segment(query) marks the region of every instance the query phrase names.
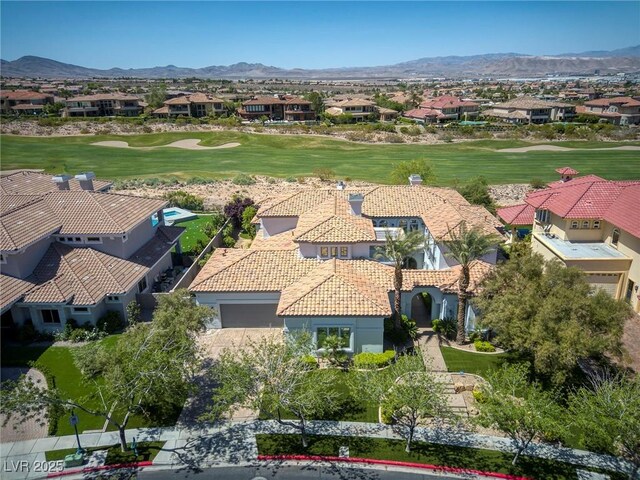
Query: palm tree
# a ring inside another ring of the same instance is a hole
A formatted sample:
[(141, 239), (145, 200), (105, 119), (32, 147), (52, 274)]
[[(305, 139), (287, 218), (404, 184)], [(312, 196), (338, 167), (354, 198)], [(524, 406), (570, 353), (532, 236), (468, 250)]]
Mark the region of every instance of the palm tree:
[(377, 248), (374, 258), (393, 262), (394, 270), (394, 318), (396, 330), (402, 328), (401, 319), (401, 294), (403, 279), (402, 268), (406, 258), (410, 256), (420, 248), (424, 243), (425, 239), (423, 234), (419, 231), (412, 231), (407, 234), (400, 233), (395, 238), (387, 232), (385, 246)]
[(457, 329), (456, 343), (461, 344), (465, 341), (465, 315), (468, 297), (468, 289), (470, 282), (470, 264), (490, 252), (499, 241), (498, 235), (487, 235), (474, 228), (468, 229), (465, 221), (459, 223), (459, 227), (450, 231), (450, 239), (442, 242), (448, 251), (445, 255), (450, 257), (457, 261), (461, 266), (458, 288)]

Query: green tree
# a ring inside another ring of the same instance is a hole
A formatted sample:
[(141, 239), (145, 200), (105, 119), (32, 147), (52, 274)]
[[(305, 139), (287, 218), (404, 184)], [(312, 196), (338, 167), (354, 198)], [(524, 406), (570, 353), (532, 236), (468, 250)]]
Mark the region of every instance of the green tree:
[(324, 112), (324, 107), (325, 109), (323, 98), (321, 93), (313, 91), (315, 92), (310, 92), (303, 97), (312, 103), (312, 108), (315, 112), (317, 117)]
[(491, 213), (495, 214), (495, 204), (489, 192), (488, 183), (486, 178), (482, 176), (478, 176), (463, 184), (457, 186), (457, 190), (466, 200), (475, 205), (481, 205), (487, 208)]
[(393, 168), (390, 175), (390, 181), (394, 184), (407, 184), (409, 176), (413, 174), (417, 174), (421, 176), (423, 183), (427, 184), (435, 182), (435, 174), (430, 161), (423, 159), (415, 159), (408, 161), (403, 161), (393, 165)]
[(491, 372), (488, 376), (487, 383), (480, 387), (479, 415), (476, 421), (482, 426), (499, 430), (507, 435), (512, 440), (516, 453), (511, 463), (515, 465), (520, 455), (524, 453), (534, 439), (557, 438), (565, 433), (561, 419), (564, 411), (558, 404), (553, 393), (543, 390), (537, 383), (529, 383), (528, 378), (529, 371), (527, 364), (518, 364), (510, 365), (504, 364), (501, 369)]
[(163, 106), (164, 102), (167, 98), (167, 94), (166, 85), (163, 83), (154, 83), (150, 88), (148, 93), (145, 97), (145, 99), (151, 109), (155, 109), (159, 108)]
[(48, 115), (59, 115), (61, 110), (65, 109), (65, 104), (61, 102), (56, 102), (52, 104), (45, 104), (43, 107), (43, 112)]
[(524, 253), (512, 255), (508, 261), (501, 264), (486, 278), (476, 302), (483, 314), (481, 324), (494, 330), (501, 344), (508, 349), (517, 351), (532, 358), (535, 372), (548, 377), (557, 385), (561, 385), (578, 365), (578, 361), (589, 358), (599, 359), (605, 354), (620, 357), (622, 353), (621, 339), (624, 323), (631, 313), (628, 305), (622, 301), (617, 301), (602, 290), (593, 291), (582, 271), (576, 268), (567, 268), (558, 261), (546, 262), (541, 255)]
[(127, 320), (130, 325), (137, 323), (141, 320), (141, 309), (140, 305), (137, 301), (133, 300), (128, 304), (126, 308)]
[(251, 223), (257, 212), (257, 208), (252, 204), (244, 209), (242, 216), (242, 229), (252, 237), (250, 238), (254, 238), (256, 234), (256, 229), (255, 225)]
[[(299, 336), (289, 335), (286, 341), (264, 337), (257, 342), (251, 342), (240, 349), (225, 349), (210, 372), (216, 386), (210, 411), (206, 418), (218, 419), (242, 407), (260, 411), (261, 415), (298, 430), (304, 447), (308, 446), (307, 421), (335, 407), (338, 395), (332, 387), (335, 382), (335, 376), (326, 372), (313, 372), (306, 360), (312, 352), (311, 336), (306, 332)], [(288, 415), (293, 416), (295, 420), (284, 419)]]
[(161, 297), (151, 323), (138, 323), (131, 326), (118, 338), (114, 347), (108, 350), (102, 343), (96, 342), (76, 352), (74, 360), (86, 380), (94, 384), (101, 407), (95, 408), (87, 406), (86, 399), (67, 399), (56, 388), (48, 389), (24, 378), (11, 384), (4, 395), (0, 411), (10, 417), (17, 414), (24, 420), (47, 408), (62, 409), (79, 409), (91, 415), (103, 417), (118, 430), (121, 448), (124, 452), (127, 448), (125, 430), (132, 415), (166, 414), (168, 409), (185, 400), (194, 388), (193, 380), (200, 367), (196, 337), (199, 332), (204, 329), (205, 320), (212, 315), (211, 309), (196, 305), (185, 289)]
[(195, 210), (202, 211), (204, 208), (204, 202), (203, 198), (189, 193), (181, 190), (165, 193), (165, 199), (169, 202), (169, 206), (182, 208), (190, 210)]
[(401, 308), (401, 299), (403, 280), (403, 274), (402, 270), (405, 260), (418, 250), (424, 245), (425, 239), (424, 235), (418, 231), (412, 231), (407, 234), (401, 233), (394, 237), (387, 231), (386, 236), (385, 245), (381, 247), (377, 247), (374, 258), (381, 260), (393, 262), (394, 271), (394, 323), (396, 330), (401, 330), (402, 326), (401, 317), (402, 313)]
[(578, 426), (582, 436), (580, 440), (585, 448), (603, 452), (622, 457), (634, 464), (635, 468), (631, 478), (640, 470), (640, 375), (626, 377), (620, 374), (612, 374), (591, 375), (591, 385), (582, 387), (572, 394), (569, 399), (569, 409), (572, 415), (573, 422)]
[(465, 330), (465, 318), (469, 294), (468, 290), (470, 282), (470, 271), (471, 263), (489, 253), (496, 245), (499, 241), (497, 235), (489, 235), (483, 234), (480, 230), (473, 228), (469, 229), (464, 221), (455, 228), (450, 231), (450, 239), (442, 241), (448, 251), (444, 254), (450, 257), (459, 263), (461, 267), (458, 281), (457, 330), (456, 342), (460, 344), (464, 342), (466, 337)]

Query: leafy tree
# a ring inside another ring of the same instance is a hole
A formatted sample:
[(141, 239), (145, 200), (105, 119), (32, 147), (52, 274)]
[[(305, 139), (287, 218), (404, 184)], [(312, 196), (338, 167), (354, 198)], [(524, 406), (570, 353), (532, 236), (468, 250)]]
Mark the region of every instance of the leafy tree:
[(558, 261), (546, 262), (541, 255), (524, 253), (514, 254), (485, 279), (482, 290), (476, 301), (483, 314), (481, 321), (483, 326), (493, 328), (503, 346), (531, 357), (536, 373), (547, 376), (557, 385), (562, 384), (582, 359), (603, 357), (604, 353), (620, 357), (622, 353), (621, 339), (624, 323), (631, 313), (628, 305), (622, 301), (617, 301), (601, 290), (593, 291), (582, 271), (576, 268), (567, 268)]
[(312, 109), (315, 111), (316, 115), (320, 115), (324, 111), (324, 107), (325, 109), (323, 98), (321, 93), (317, 92), (310, 92), (303, 97), (312, 103)]
[(402, 330), (401, 316), (402, 314), (401, 307), (401, 296), (403, 281), (403, 274), (402, 269), (406, 258), (410, 256), (420, 248), (424, 244), (425, 240), (424, 235), (420, 232), (416, 230), (405, 234), (401, 233), (395, 238), (387, 231), (385, 245), (381, 247), (377, 247), (374, 258), (392, 262), (394, 267), (394, 322), (396, 330)]
[(202, 197), (197, 196), (181, 190), (165, 193), (165, 199), (169, 202), (169, 206), (182, 208), (190, 210), (196, 210), (200, 211), (204, 209), (204, 202)]
[[(316, 417), (335, 407), (338, 395), (332, 387), (335, 381), (334, 376), (325, 372), (313, 372), (307, 359), (312, 350), (310, 336), (307, 332), (298, 336), (289, 335), (286, 341), (264, 337), (257, 342), (251, 342), (240, 349), (225, 349), (211, 370), (212, 379), (217, 386), (214, 392), (211, 409), (207, 417), (217, 419), (241, 407), (260, 411), (263, 417), (274, 419), (281, 424), (295, 428), (300, 432), (303, 446), (308, 446), (307, 423), (310, 418)], [(295, 420), (285, 420), (286, 413), (293, 416)]]
[(485, 206), (490, 212), (495, 213), (495, 204), (489, 192), (487, 179), (481, 175), (468, 181), (467, 183), (457, 186), (457, 191), (468, 201), (472, 204)]
[[(213, 313), (208, 307), (196, 306), (186, 289), (161, 297), (152, 322), (132, 324), (118, 339), (114, 347), (107, 350), (103, 343), (95, 342), (77, 351), (74, 361), (87, 381), (94, 383), (98, 399), (68, 399), (55, 388), (47, 389), (37, 383), (24, 378), (10, 384), (4, 395), (0, 411), (9, 417), (19, 414), (24, 421), (47, 409), (77, 409), (92, 415), (103, 417), (118, 430), (122, 451), (127, 449), (125, 430), (132, 415), (164, 414), (180, 400), (184, 400), (194, 389), (193, 377), (200, 367), (196, 336), (204, 327), (205, 320)], [(100, 403), (99, 407), (88, 406)]]
[(465, 318), (469, 294), (468, 289), (470, 282), (470, 267), (472, 262), (482, 257), (491, 251), (499, 241), (497, 236), (483, 234), (479, 229), (467, 228), (466, 222), (462, 221), (458, 227), (451, 230), (449, 239), (442, 242), (448, 251), (446, 255), (456, 260), (461, 266), (458, 284), (457, 329), (456, 343), (462, 344), (465, 340)]
[(390, 175), (391, 184), (407, 184), (409, 176), (413, 174), (419, 174), (425, 184), (432, 183), (435, 181), (435, 175), (431, 163), (425, 159), (415, 159), (413, 160), (400, 162), (394, 165)]
[(59, 115), (60, 111), (64, 109), (65, 108), (65, 104), (61, 102), (56, 102), (52, 104), (45, 104), (43, 107), (43, 111), (45, 114), (52, 115)]
[(244, 209), (242, 216), (242, 229), (247, 233), (253, 238), (255, 237), (256, 233), (256, 227), (251, 223), (257, 212), (257, 208), (252, 204)]
[(127, 320), (130, 325), (137, 323), (141, 320), (141, 309), (140, 305), (137, 301), (133, 300), (127, 305), (126, 310), (127, 316)]
[(476, 422), (485, 427), (495, 428), (506, 434), (512, 440), (516, 453), (511, 464), (516, 465), (518, 459), (527, 449), (533, 440), (552, 437), (556, 438), (563, 434), (564, 430), (561, 420), (564, 410), (556, 403), (553, 392), (545, 391), (536, 383), (529, 383), (528, 378), (529, 368), (527, 364), (504, 364), (501, 369), (489, 373), (487, 383), (480, 387), (481, 399), (478, 403), (479, 415)]
[(224, 215), (228, 218), (232, 219), (232, 226), (242, 226), (242, 217), (245, 209), (250, 206), (255, 205), (252, 199), (248, 197), (243, 197), (238, 195), (234, 195), (229, 203), (224, 206)]
[(626, 377), (620, 374), (615, 375), (607, 373), (598, 375), (590, 375), (591, 387), (584, 386), (572, 394), (569, 399), (569, 409), (575, 422), (583, 436), (580, 441), (587, 448), (623, 457), (635, 465), (634, 475), (640, 470), (640, 376)]
[(145, 99), (148, 104), (150, 108), (156, 109), (162, 107), (167, 97), (166, 85), (163, 83), (156, 83), (150, 87), (148, 94), (145, 97)]

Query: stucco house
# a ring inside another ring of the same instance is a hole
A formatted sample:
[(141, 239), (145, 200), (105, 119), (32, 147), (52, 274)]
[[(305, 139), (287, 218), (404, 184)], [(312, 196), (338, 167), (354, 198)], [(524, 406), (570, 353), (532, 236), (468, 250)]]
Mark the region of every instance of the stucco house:
[(94, 323), (109, 310), (117, 311), (126, 319), (126, 306), (139, 294), (149, 292), (156, 277), (172, 266), (171, 250), (175, 247), (179, 250), (179, 239), (185, 229), (165, 226), (161, 220), (166, 201), (107, 193), (110, 183), (96, 180), (92, 173), (79, 174), (74, 178), (64, 175), (52, 176), (34, 172), (23, 171), (0, 177), (0, 307), (3, 329), (30, 321), (36, 329), (47, 332), (59, 331), (71, 317), (79, 324)]
[[(527, 212), (533, 212), (530, 221), (533, 226), (532, 241), (532, 250), (547, 259), (556, 259), (568, 266), (573, 266), (584, 270), (591, 285), (605, 290), (617, 299), (625, 299), (637, 313), (640, 308), (640, 181), (609, 181), (595, 175), (578, 176), (579, 172), (569, 167), (564, 167), (556, 170), (561, 176), (560, 180), (549, 184), (547, 188), (530, 193), (526, 198)], [(504, 217), (504, 213), (499, 211), (499, 215)]]
[[(319, 349), (326, 335), (336, 334), (344, 337), (349, 353), (383, 351), (383, 319), (392, 315), (394, 270), (391, 265), (375, 258), (376, 249), (384, 244), (387, 235), (398, 236), (412, 230), (424, 232), (428, 242), (405, 261), (402, 304), (403, 312), (410, 316), (421, 301), (422, 293), (427, 293), (430, 304), (427, 320), (455, 316), (459, 268), (446, 254), (442, 241), (463, 221), (490, 233), (496, 233), (500, 225), (484, 207), (472, 206), (454, 190), (421, 186), (419, 176), (411, 176), (412, 185), (303, 190), (262, 202), (255, 219), (258, 228), (256, 238), (249, 249), (217, 249), (190, 286), (199, 304), (210, 306), (219, 312), (211, 327), (279, 327), (290, 332), (303, 329), (311, 331)], [(495, 251), (472, 265), (472, 290), (497, 260)], [(475, 312), (470, 307), (467, 313), (467, 329), (474, 329)]]

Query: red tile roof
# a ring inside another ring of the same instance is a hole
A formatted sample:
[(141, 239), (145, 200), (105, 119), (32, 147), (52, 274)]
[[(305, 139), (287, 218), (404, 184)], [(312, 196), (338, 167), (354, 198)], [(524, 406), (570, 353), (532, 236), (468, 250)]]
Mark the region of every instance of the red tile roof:
[(637, 100), (631, 97), (615, 97), (611, 98), (605, 98), (587, 101), (585, 104), (587, 106), (609, 106), (613, 104), (619, 104), (626, 107), (629, 106), (640, 106), (640, 101)]
[(558, 174), (564, 175), (578, 175), (579, 173), (578, 171), (570, 167), (561, 167), (555, 170)]
[(436, 109), (451, 108), (456, 108), (464, 106), (470, 106), (479, 107), (479, 104), (474, 102), (468, 101), (464, 101), (457, 97), (456, 96), (443, 96), (424, 101), (420, 105), (421, 108), (432, 108)]
[(17, 90), (15, 91), (5, 91), (0, 94), (0, 98), (10, 100), (25, 100), (44, 99), (54, 97), (49, 94), (44, 94), (39, 92), (22, 90)]
[(525, 203), (525, 204), (514, 205), (498, 209), (497, 214), (506, 224), (514, 226), (521, 226), (532, 225), (535, 213), (535, 208), (531, 205)]

